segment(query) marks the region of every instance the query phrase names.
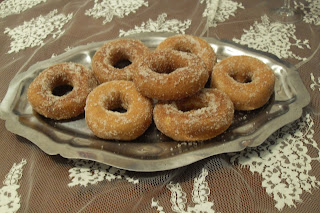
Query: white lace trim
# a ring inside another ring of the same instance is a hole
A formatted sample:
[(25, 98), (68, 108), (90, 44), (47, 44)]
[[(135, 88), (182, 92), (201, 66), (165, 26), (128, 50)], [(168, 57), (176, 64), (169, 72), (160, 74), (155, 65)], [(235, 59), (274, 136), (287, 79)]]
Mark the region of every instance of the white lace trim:
[[(187, 206), (187, 210), (186, 208), (187, 200), (187, 196), (179, 183), (175, 184), (171, 182), (167, 186), (171, 193), (171, 197), (170, 201), (172, 205), (171, 208), (173, 212), (182, 213), (199, 213), (204, 212), (213, 213), (215, 212), (212, 208), (214, 204), (213, 201), (209, 201), (210, 189), (206, 180), (205, 179), (209, 173), (206, 169), (202, 169), (202, 171), (200, 175), (194, 179), (194, 183), (192, 193), (192, 200), (195, 206)], [(159, 202), (152, 198), (151, 205), (152, 208), (156, 208), (159, 213), (164, 213), (163, 207), (159, 203)]]
[(136, 26), (132, 29), (127, 31), (121, 30), (119, 32), (119, 37), (127, 36), (133, 34), (145, 32), (172, 32), (180, 34), (185, 34), (185, 31), (189, 28), (191, 24), (191, 20), (180, 21), (176, 19), (166, 20), (167, 15), (168, 14), (164, 13), (158, 16), (156, 21), (154, 21), (150, 19), (145, 23), (145, 22), (142, 23), (140, 27)]
[(205, 1), (206, 3), (206, 8), (203, 13), (203, 17), (207, 17), (208, 23), (208, 27), (216, 27), (218, 23), (226, 21), (231, 16), (235, 16), (235, 13), (238, 8), (240, 8), (244, 9), (244, 6), (240, 3), (235, 2), (230, 0), (201, 0), (200, 2), (202, 5)]
[(17, 14), (18, 14), (41, 3), (44, 2), (48, 1), (46, 0), (4, 0), (4, 1), (0, 3), (0, 18), (3, 18), (10, 15)]
[(20, 197), (17, 191), (20, 188), (19, 181), (21, 179), (23, 170), (22, 167), (27, 163), (25, 159), (21, 159), (23, 160), (18, 164), (14, 163), (8, 174), (7, 174), (3, 183), (4, 186), (0, 189), (0, 212), (4, 212), (11, 213), (16, 212), (19, 210), (20, 206)]
[(72, 13), (67, 15), (61, 14), (56, 15), (58, 11), (55, 9), (44, 16), (40, 16), (22, 24), (12, 29), (8, 28), (5, 29), (4, 33), (9, 35), (12, 40), (10, 44), (11, 49), (7, 52), (9, 53), (18, 52), (28, 47), (40, 46), (44, 44), (44, 39), (48, 37), (51, 33), (52, 38), (57, 38), (63, 34), (65, 30), (62, 30), (63, 26), (71, 19), (73, 15)]
[(320, 77), (317, 78), (317, 80), (312, 72), (310, 75), (311, 81), (314, 82), (310, 84), (310, 88), (314, 91), (317, 87), (319, 92), (320, 90)]
[(205, 1), (206, 4), (206, 7), (202, 15), (203, 17), (207, 17), (207, 22), (208, 26), (207, 27), (215, 26), (217, 25), (215, 19), (215, 15), (216, 17), (217, 10), (219, 6), (220, 0), (201, 0), (200, 2), (202, 5)]
[(84, 160), (75, 160), (73, 161), (74, 165), (74, 168), (69, 169), (69, 177), (72, 181), (67, 186), (72, 187), (78, 185), (83, 186), (87, 186), (90, 184), (97, 184), (97, 183), (105, 180), (110, 181), (118, 179), (124, 179), (133, 184), (138, 184), (140, 180), (132, 178), (125, 174), (125, 170), (118, 169), (107, 165), (92, 161)]
[(137, 9), (138, 9), (143, 6), (148, 6), (148, 2), (141, 0), (95, 0), (94, 3), (94, 7), (88, 10), (86, 10), (85, 15), (90, 16), (91, 16), (96, 19), (103, 17), (104, 19), (103, 24), (105, 24), (112, 21), (113, 17), (116, 16), (120, 18), (127, 16), (131, 13), (135, 13)]
[(308, 3), (308, 5), (307, 5), (303, 3), (294, 1), (296, 9), (297, 8), (299, 7), (302, 10), (304, 14), (303, 17), (303, 21), (307, 23), (318, 25), (320, 25), (320, 0), (306, 0)]
[[(250, 26), (249, 30), (244, 30), (244, 34), (242, 35), (240, 39), (234, 38), (233, 39), (234, 42), (239, 43), (243, 45), (247, 45), (248, 47), (252, 48), (273, 54), (281, 58), (294, 58), (300, 60), (304, 60), (307, 58), (303, 58), (295, 54), (291, 51), (291, 47), (296, 47), (302, 49), (306, 48), (311, 49), (309, 45), (309, 40), (302, 41), (295, 36), (296, 28), (295, 24), (285, 24), (277, 22), (270, 22), (269, 18), (265, 15), (261, 17), (261, 23), (255, 21), (253, 26)], [(291, 40), (295, 41), (295, 43), (290, 43)]]
[[(311, 189), (320, 186), (320, 181), (316, 180), (316, 177), (308, 174), (312, 170), (311, 163), (313, 161), (320, 161), (320, 149), (314, 139), (314, 123), (312, 117), (308, 114), (299, 120), (278, 130), (261, 145), (254, 148), (249, 148), (239, 153), (231, 154), (231, 163), (238, 163), (242, 166), (248, 166), (251, 172), (256, 172), (263, 176), (262, 186), (266, 188), (266, 192), (273, 197), (276, 203), (275, 207), (280, 210), (286, 205), (289, 207), (296, 207), (296, 203), (301, 201), (300, 197), (303, 191), (311, 193)], [(315, 158), (308, 155), (308, 148), (315, 149), (318, 154)]]

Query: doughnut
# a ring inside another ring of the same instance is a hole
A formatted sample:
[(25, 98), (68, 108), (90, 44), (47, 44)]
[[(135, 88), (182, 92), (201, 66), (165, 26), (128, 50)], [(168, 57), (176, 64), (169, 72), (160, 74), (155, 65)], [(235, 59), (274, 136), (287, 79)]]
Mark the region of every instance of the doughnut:
[(97, 84), (96, 80), (91, 70), (82, 65), (69, 62), (70, 63), (62, 63), (51, 66), (43, 71), (33, 80), (28, 89), (27, 93), (27, 97), (33, 109), (40, 114), (48, 118), (55, 119), (55, 120), (68, 119), (79, 115), (84, 112), (85, 105), (87, 96)]
[(106, 43), (101, 47), (97, 50), (92, 59), (91, 66), (92, 64), (92, 69), (99, 83), (115, 80), (127, 80), (132, 81), (132, 77), (137, 59), (141, 57), (143, 58), (150, 50), (140, 41), (131, 39), (119, 39), (117, 40), (113, 40)]
[(156, 50), (147, 55), (146, 57), (138, 62), (136, 71), (133, 76), (133, 81), (139, 92), (146, 97), (162, 100), (175, 100), (184, 98), (194, 94), (204, 87), (208, 80), (209, 76), (204, 63), (198, 56), (189, 53), (166, 49), (164, 50)]
[[(144, 133), (152, 122), (152, 114), (153, 106), (151, 100), (141, 95), (136, 89), (132, 81), (116, 80), (115, 81), (111, 81), (101, 84), (90, 93), (87, 99), (85, 110), (85, 119), (88, 126), (96, 137), (105, 139), (124, 140), (126, 141), (135, 139)], [(120, 112), (115, 110), (118, 109), (123, 109), (127, 112)]]
[(214, 68), (211, 79), (211, 87), (217, 88), (225, 92), (230, 98), (234, 104), (235, 110), (253, 110), (261, 107), (267, 103), (274, 90), (275, 80), (275, 76), (273, 72), (270, 67), (258, 59), (250, 56), (231, 56), (219, 62)]
[(217, 57), (213, 49), (208, 42), (199, 37), (190, 35), (180, 35), (182, 34), (173, 36), (167, 38), (158, 45), (157, 49), (171, 49), (185, 52), (189, 52), (198, 55), (204, 62), (210, 75), (217, 60)]
[(201, 141), (210, 139), (215, 137), (227, 130), (231, 124), (234, 116), (234, 107), (232, 102), (228, 96), (223, 92), (217, 89), (209, 88), (204, 88), (195, 95), (182, 100), (161, 102), (156, 104), (153, 113), (154, 121), (158, 130), (172, 139), (179, 141)]

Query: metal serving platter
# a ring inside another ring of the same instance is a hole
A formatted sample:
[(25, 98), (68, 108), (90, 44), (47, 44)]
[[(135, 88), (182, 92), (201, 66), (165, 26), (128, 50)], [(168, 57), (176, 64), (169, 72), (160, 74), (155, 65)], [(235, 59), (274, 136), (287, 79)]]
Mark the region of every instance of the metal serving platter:
[[(213, 139), (200, 142), (177, 142), (167, 137), (158, 131), (154, 124), (139, 138), (131, 142), (105, 140), (95, 137), (87, 126), (83, 115), (73, 119), (62, 121), (56, 121), (45, 118), (34, 112), (27, 99), (27, 89), (29, 85), (38, 74), (46, 68), (51, 65), (63, 62), (75, 62), (90, 67), (91, 60), (96, 50), (106, 42), (99, 42), (73, 48), (65, 53), (47, 60), (35, 64), (26, 71), (16, 75), (10, 84), (7, 93), (0, 106), (0, 118), (6, 121), (6, 128), (12, 132), (28, 139), (49, 155), (60, 155), (66, 158), (75, 159), (84, 159), (96, 161), (127, 170), (149, 172), (167, 170), (184, 166), (217, 154), (240, 151), (248, 147), (254, 147), (260, 145), (275, 131), (285, 125), (299, 118), (302, 114), (303, 107), (309, 104), (310, 97), (297, 71), (294, 67), (272, 55), (253, 50), (227, 41), (222, 41), (211, 38), (203, 38), (209, 42), (216, 52), (219, 61), (224, 58), (237, 55), (247, 55), (254, 56), (270, 66), (276, 75), (276, 81), (274, 93), (268, 103), (260, 109), (248, 112), (235, 112), (235, 118), (230, 128), (223, 134)], [(131, 37), (140, 40), (150, 48), (153, 49), (170, 34), (143, 33)]]

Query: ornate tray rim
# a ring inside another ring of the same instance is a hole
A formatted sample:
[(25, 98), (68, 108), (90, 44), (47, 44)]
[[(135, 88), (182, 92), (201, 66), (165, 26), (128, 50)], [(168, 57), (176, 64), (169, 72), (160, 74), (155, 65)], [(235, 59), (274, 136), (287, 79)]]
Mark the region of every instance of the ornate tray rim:
[[(267, 58), (272, 62), (276, 64), (281, 64), (287, 68), (290, 72), (288, 77), (295, 90), (296, 100), (289, 104), (287, 113), (273, 119), (261, 128), (249, 135), (220, 143), (212, 147), (201, 149), (196, 148), (188, 152), (183, 152), (163, 159), (159, 158), (151, 159), (139, 159), (121, 155), (103, 150), (96, 149), (92, 150), (88, 147), (76, 147), (71, 144), (56, 144), (51, 138), (44, 134), (31, 128), (26, 127), (19, 122), (19, 117), (14, 112), (13, 105), (17, 102), (16, 97), (21, 89), (24, 80), (33, 72), (40, 67), (47, 67), (52, 64), (61, 62), (65, 59), (80, 52), (99, 47), (107, 41), (96, 42), (76, 47), (51, 59), (39, 62), (33, 65), (26, 71), (22, 73), (18, 73), (11, 81), (7, 92), (3, 100), (0, 105), (0, 118), (4, 120), (7, 130), (28, 139), (49, 155), (54, 155), (58, 154), (66, 158), (91, 160), (128, 170), (144, 172), (150, 172), (167, 170), (185, 166), (211, 156), (223, 153), (240, 151), (248, 147), (254, 147), (261, 144), (274, 132), (285, 125), (301, 117), (303, 108), (310, 103), (310, 96), (303, 83), (295, 67), (277, 58), (276, 56), (249, 48), (229, 41), (223, 41), (212, 38), (203, 38), (211, 44), (220, 45), (231, 49), (240, 50), (248, 55), (252, 55), (256, 57)], [(171, 33), (143, 33), (127, 37), (141, 40), (143, 42), (155, 40), (162, 40), (169, 36), (174, 35)], [(183, 141), (180, 145), (185, 145)]]

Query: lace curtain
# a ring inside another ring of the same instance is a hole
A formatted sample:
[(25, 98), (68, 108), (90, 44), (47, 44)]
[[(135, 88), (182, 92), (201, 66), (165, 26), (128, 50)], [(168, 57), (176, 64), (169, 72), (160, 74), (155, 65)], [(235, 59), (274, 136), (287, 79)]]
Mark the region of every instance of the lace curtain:
[(201, 36), (227, 40), (273, 55), (296, 66), (301, 77), (311, 96), (311, 102), (300, 119), (283, 127), (271, 135), (262, 145), (239, 152), (217, 155), (178, 169), (148, 173), (130, 172), (107, 165), (87, 160), (71, 160), (56, 156), (48, 156), (31, 142), (6, 130), (5, 121), (0, 121), (1, 160), (0, 179), (0, 212), (180, 212), (314, 212), (320, 208), (320, 178), (319, 109), (320, 85), (319, 64), (320, 0), (294, 1), (294, 6), (303, 12), (303, 20), (296, 23), (285, 24), (273, 21), (267, 13), (271, 8), (281, 6), (281, 1), (225, 0), (202, 0), (198, 1), (186, 0), (175, 1), (135, 0), (76, 0), (70, 1), (56, 0), (5, 0), (0, 2), (0, 19), (1, 63), (0, 96), (2, 101), (11, 80), (18, 73), (23, 72), (37, 62), (49, 59), (78, 46), (144, 32), (168, 32)]

